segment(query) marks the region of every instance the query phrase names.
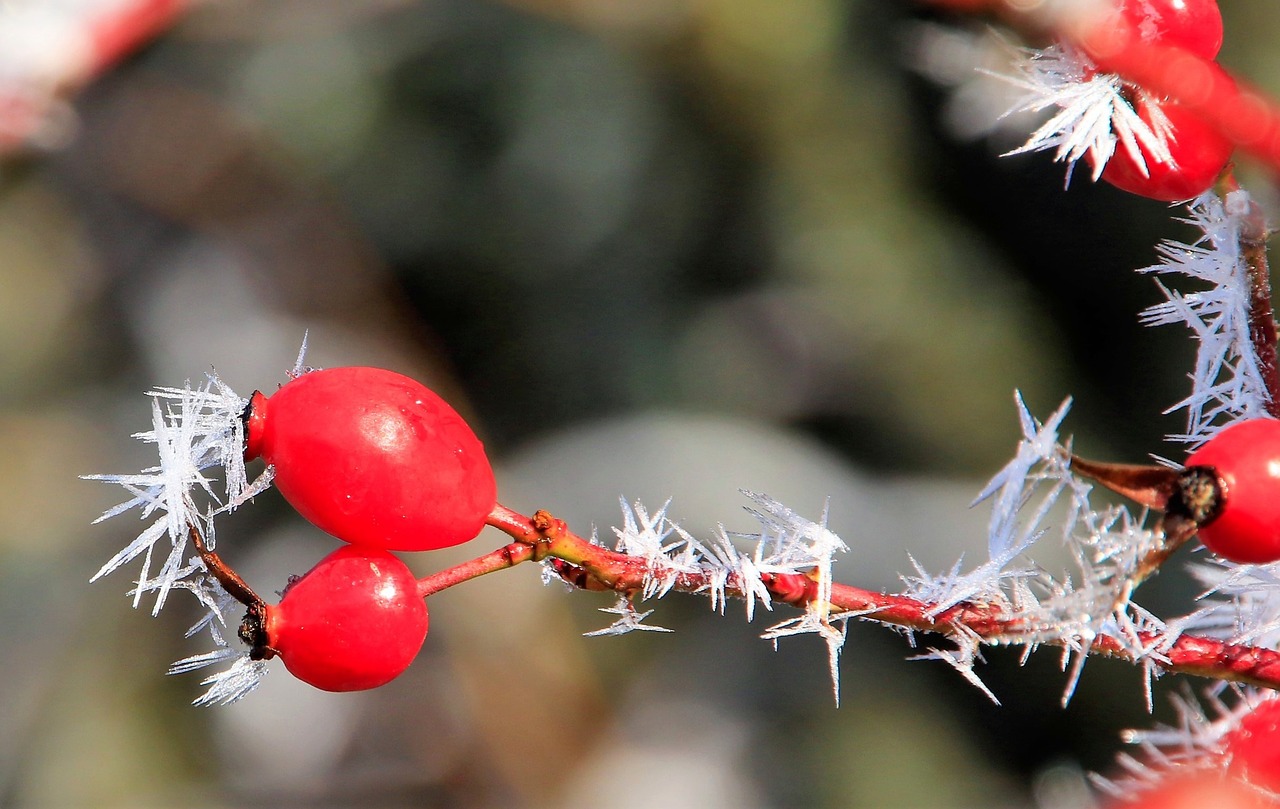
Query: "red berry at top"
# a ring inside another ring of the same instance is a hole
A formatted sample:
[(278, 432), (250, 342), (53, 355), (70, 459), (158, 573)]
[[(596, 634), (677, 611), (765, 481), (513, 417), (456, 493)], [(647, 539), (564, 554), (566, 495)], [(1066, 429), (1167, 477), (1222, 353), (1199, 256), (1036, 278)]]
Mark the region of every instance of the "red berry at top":
[(299, 679), (326, 691), (352, 691), (379, 687), (402, 673), (418, 654), (428, 630), (428, 614), (424, 599), (418, 595), (416, 578), (403, 562), (386, 551), (347, 545), (330, 554), (286, 589), (279, 605), (267, 605), (265, 621), (266, 645), (281, 657), (287, 669)]
[(245, 459), (260, 457), (275, 467), (274, 483), (287, 501), (316, 526), (349, 543), (395, 550), (426, 550), (452, 546), (476, 537), (496, 502), (496, 482), (482, 445), (465, 421), (435, 393), (408, 377), (386, 370), (362, 366), (312, 371), (286, 383), (270, 398), (255, 392), (247, 415)]
[(1206, 59), (1215, 59), (1223, 44), (1223, 20), (1216, 0), (1121, 0), (1120, 13), (1133, 28), (1140, 39), (1147, 43), (1169, 45), (1180, 47)]
[(1224, 754), (1228, 757), (1230, 771), (1252, 784), (1280, 794), (1280, 698), (1272, 698), (1263, 702), (1242, 718), (1236, 728), (1224, 737)]
[(1232, 143), (1188, 109), (1175, 103), (1157, 101), (1141, 94), (1134, 107), (1142, 121), (1151, 126), (1153, 111), (1158, 108), (1167, 118), (1173, 127), (1168, 139), (1168, 148), (1174, 162), (1161, 162), (1139, 142), (1138, 147), (1145, 169), (1131, 156), (1124, 144), (1118, 144), (1102, 173), (1102, 179), (1123, 190), (1142, 196), (1168, 202), (1176, 202), (1191, 199), (1206, 191), (1213, 185), (1228, 163), (1234, 148)]
[(1229, 560), (1245, 563), (1266, 563), (1280, 560), (1280, 422), (1266, 417), (1234, 423), (1220, 431), (1188, 458), (1187, 465), (1209, 467), (1215, 471), (1221, 488), (1221, 512), (1198, 530), (1198, 536), (1210, 550)]

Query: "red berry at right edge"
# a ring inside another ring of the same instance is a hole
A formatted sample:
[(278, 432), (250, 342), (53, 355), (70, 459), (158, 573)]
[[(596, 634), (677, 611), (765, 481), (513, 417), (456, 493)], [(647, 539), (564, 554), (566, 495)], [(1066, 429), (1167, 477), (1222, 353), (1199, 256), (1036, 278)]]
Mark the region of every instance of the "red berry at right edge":
[(1258, 418), (1234, 423), (1220, 431), (1188, 458), (1187, 467), (1209, 467), (1215, 472), (1221, 489), (1220, 514), (1198, 529), (1198, 536), (1206, 547), (1223, 558), (1240, 563), (1267, 563), (1280, 560), (1280, 421), (1268, 418)]
[(301, 680), (326, 691), (353, 691), (379, 687), (401, 674), (418, 654), (428, 630), (428, 614), (424, 599), (418, 595), (416, 578), (401, 560), (384, 551), (345, 545), (322, 559), (311, 571), (290, 584), (278, 605), (267, 606), (262, 628), (267, 648), (281, 657), (288, 671)]
[(1221, 13), (1216, 0), (1121, 0), (1120, 11), (1144, 42), (1178, 46), (1206, 59), (1215, 59), (1223, 43), (1223, 23)]
[(297, 511), (321, 529), (349, 543), (392, 550), (429, 550), (455, 545), (476, 537), (496, 503), (496, 482), (482, 445), (465, 421), (440, 397), (416, 381), (392, 371), (365, 367), (349, 367), (312, 371), (291, 380), (270, 397), (255, 392), (246, 414), (246, 461), (260, 456), (275, 467), (274, 485)]
[(1263, 702), (1241, 718), (1236, 728), (1225, 736), (1223, 751), (1229, 761), (1229, 770), (1255, 786), (1280, 794), (1280, 698), (1273, 697)]

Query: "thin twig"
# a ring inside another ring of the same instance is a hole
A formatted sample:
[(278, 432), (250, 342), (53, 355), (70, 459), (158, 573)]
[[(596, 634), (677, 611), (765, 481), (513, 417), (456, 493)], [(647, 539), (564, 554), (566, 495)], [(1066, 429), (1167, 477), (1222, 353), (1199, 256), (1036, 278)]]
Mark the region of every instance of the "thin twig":
[(418, 594), (425, 598), (450, 587), (486, 574), (511, 567), (534, 558), (534, 549), (532, 545), (520, 542), (514, 542), (485, 555), (436, 573), (418, 580)]
[[(1138, 662), (1151, 662), (1162, 670), (1280, 690), (1280, 652), (1193, 635), (1169, 636), (1140, 631), (1135, 638), (1143, 648), (1156, 650), (1141, 658), (1132, 651), (1134, 645), (1105, 634), (1082, 637), (1050, 634), (1022, 617), (1003, 612), (998, 605), (964, 602), (943, 610), (925, 601), (901, 595), (881, 593), (840, 583), (831, 584), (827, 610), (832, 616), (848, 613), (862, 619), (905, 629), (1002, 644), (1019, 643), (1065, 647), (1096, 655)], [(568, 581), (590, 589), (608, 589), (626, 594), (640, 592), (651, 572), (643, 559), (605, 548), (580, 537), (547, 512), (539, 510), (532, 518), (498, 505), (488, 522), (516, 540), (513, 544), (422, 580), (419, 590), (428, 595), (483, 574), (507, 568), (531, 559), (556, 558), (570, 563)], [(766, 574), (760, 579), (775, 601), (803, 609), (817, 600), (820, 589), (811, 575), (795, 574)], [(686, 593), (710, 595), (713, 589), (709, 572), (679, 573), (671, 589)], [(742, 583), (731, 576), (724, 589), (725, 595), (739, 599), (749, 597)]]

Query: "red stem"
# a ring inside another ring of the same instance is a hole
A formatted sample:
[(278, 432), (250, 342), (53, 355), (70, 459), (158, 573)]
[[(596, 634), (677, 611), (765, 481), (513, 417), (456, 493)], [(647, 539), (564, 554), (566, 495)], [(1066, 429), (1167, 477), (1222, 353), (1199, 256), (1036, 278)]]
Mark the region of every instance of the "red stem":
[(521, 542), (514, 542), (485, 555), (422, 578), (418, 580), (418, 594), (425, 598), (447, 588), (492, 572), (512, 567), (522, 562), (528, 561), (534, 557), (534, 546)]
[[(507, 533), (515, 542), (486, 555), (420, 580), (419, 591), (425, 597), (470, 579), (527, 561), (553, 557), (569, 563), (556, 568), (567, 581), (584, 588), (631, 594), (641, 591), (650, 572), (645, 560), (596, 545), (570, 531), (564, 523), (543, 510), (529, 518), (499, 504), (492, 512), (487, 523)], [(882, 593), (833, 582), (828, 601), (830, 614), (856, 613), (858, 618), (917, 631), (978, 638), (990, 643), (1029, 643), (1086, 648), (1087, 653), (1138, 662), (1125, 643), (1109, 635), (1097, 635), (1089, 639), (1053, 636), (1040, 632), (1023, 617), (1005, 614), (995, 605), (964, 602), (940, 611), (935, 604), (906, 596)], [(1280, 652), (1197, 636), (1180, 635), (1163, 654), (1146, 658), (1164, 670), (1280, 690)], [(774, 601), (801, 608), (817, 601), (819, 584), (810, 574), (766, 574), (760, 578)], [(701, 572), (680, 574), (671, 589), (701, 595), (710, 594), (710, 576)], [(743, 583), (731, 576), (724, 593), (735, 598), (747, 598)], [(1141, 632), (1137, 638), (1145, 646), (1158, 648), (1163, 636)]]

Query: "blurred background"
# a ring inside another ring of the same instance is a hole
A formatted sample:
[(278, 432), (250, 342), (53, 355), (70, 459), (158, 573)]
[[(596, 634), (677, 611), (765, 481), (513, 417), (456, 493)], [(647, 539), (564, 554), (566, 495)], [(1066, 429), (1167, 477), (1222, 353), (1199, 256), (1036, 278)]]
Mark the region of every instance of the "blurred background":
[[(1122, 728), (1148, 725), (1138, 670), (1093, 660), (1067, 710), (1057, 652), (992, 649), (980, 673), (1003, 707), (881, 627), (851, 625), (835, 708), (820, 641), (787, 638), (775, 652), (734, 603), (721, 618), (700, 598), (669, 596), (649, 620), (676, 633), (581, 638), (609, 623), (610, 597), (544, 585), (531, 565), (433, 596), (431, 635), (410, 672), (376, 692), (331, 696), (295, 682), (279, 667), (250, 698), (228, 708), (194, 709), (199, 676), (164, 677), (168, 663), (209, 648), (182, 638), (195, 606), (175, 604), (157, 618), (128, 606), (129, 572), (89, 585), (88, 578), (141, 528), (134, 514), (89, 526), (124, 494), (78, 474), (135, 471), (155, 461), (130, 435), (151, 426), (145, 390), (217, 372), (243, 396), (284, 382), (306, 332), (312, 366), (383, 365), (422, 379), (469, 416), (498, 467), (501, 501), (523, 512), (546, 507), (578, 529), (610, 537), (620, 498), (661, 506), (696, 536), (754, 528), (738, 489), (761, 491), (816, 519), (830, 497), (830, 525), (851, 545), (836, 577), (865, 587), (894, 588), (913, 557), (932, 572), (983, 554), (986, 510), (968, 503), (1018, 440), (1014, 389), (1042, 416), (1074, 395), (1068, 427), (1085, 455), (1139, 461), (1182, 421), (1160, 413), (1185, 394), (1193, 347), (1182, 333), (1139, 328), (1135, 313), (1159, 298), (1150, 280), (1130, 271), (1153, 263), (1159, 239), (1193, 237), (1168, 208), (1077, 179), (1064, 194), (1064, 171), (1043, 155), (998, 159), (1016, 140), (974, 136), (964, 114), (991, 99), (948, 65), (971, 63), (949, 25), (985, 38), (986, 21), (943, 19), (902, 0), (225, 0), (201, 4), (169, 32), (78, 94), (59, 149), (6, 161), (0, 183), (0, 804), (8, 806), (493, 807), (1085, 807), (1080, 772), (1110, 769)], [(335, 545), (269, 493), (227, 520), (220, 549), (260, 592), (277, 591)], [(1273, 91), (1280, 89), (1280, 18), (1264, 0), (1227, 3), (1224, 63)], [(1194, 587), (1172, 572), (1151, 584), (1143, 602), (1165, 616), (1183, 609)], [(423, 574), (499, 546), (488, 533), (469, 545), (409, 560)]]

